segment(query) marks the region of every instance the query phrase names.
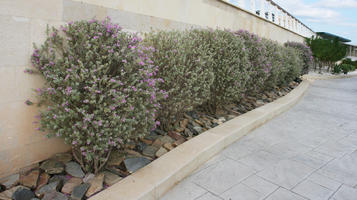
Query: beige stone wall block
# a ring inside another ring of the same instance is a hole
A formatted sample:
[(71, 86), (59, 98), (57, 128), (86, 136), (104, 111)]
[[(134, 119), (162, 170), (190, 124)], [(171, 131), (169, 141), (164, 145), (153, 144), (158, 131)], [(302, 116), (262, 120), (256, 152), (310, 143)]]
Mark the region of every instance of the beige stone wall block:
[(15, 81), (16, 73), (16, 69), (12, 67), (0, 67), (0, 86), (1, 84), (0, 91), (0, 97), (1, 95), (0, 102), (0, 106), (4, 104), (15, 100), (16, 98), (16, 94), (15, 96), (14, 92), (16, 89)]
[(0, 23), (3, 28), (0, 29), (0, 58), (1, 62), (0, 63), (0, 67), (24, 66), (28, 63), (29, 59), (29, 51), (30, 31), (30, 19), (25, 17), (5, 16), (0, 15)]
[(70, 0), (63, 0), (63, 16), (62, 20), (67, 22), (77, 20), (89, 20), (94, 18), (99, 19), (104, 19), (107, 15), (107, 8), (90, 4), (78, 2)]
[(50, 157), (56, 153), (70, 151), (70, 147), (64, 144), (63, 140), (55, 138), (49, 139), (26, 145), (20, 145), (4, 150), (0, 150), (0, 160), (1, 158), (0, 167), (0, 178), (5, 177), (13, 173), (17, 172), (25, 166), (28, 166), (37, 163)]
[(34, 105), (29, 106), (24, 103), (24, 101), (11, 102), (13, 103), (2, 104), (0, 107), (0, 133), (3, 137), (0, 143), (0, 151), (11, 147), (20, 146), (41, 141), (45, 139), (45, 133), (42, 133), (37, 130), (38, 124), (32, 123), (37, 120), (34, 116), (38, 114), (38, 107)]
[(30, 18), (36, 18), (45, 19), (60, 20), (62, 15), (62, 0), (1, 0), (0, 3), (0, 15), (4, 15), (19, 16)]
[(13, 91), (16, 92), (16, 96), (17, 100), (24, 101), (27, 99), (32, 100), (30, 101), (36, 102), (37, 100), (37, 94), (34, 90), (38, 88), (40, 88), (44, 85), (45, 81), (41, 74), (37, 73), (29, 74), (30, 73), (25, 73), (23, 72), (27, 69), (33, 69), (34, 71), (34, 67), (30, 66), (29, 67), (25, 66), (27, 67), (16, 67), (16, 81), (15, 83), (16, 89)]
[(65, 25), (66, 23), (61, 21), (51, 20), (36, 19), (32, 19), (30, 23), (30, 44), (29, 42), (30, 50), (30, 55), (32, 55), (34, 48), (33, 49), (33, 44), (36, 44), (38, 48), (46, 39), (47, 37), (46, 33), (47, 27), (47, 26), (51, 29), (52, 27), (59, 28), (60, 28), (61, 25)]

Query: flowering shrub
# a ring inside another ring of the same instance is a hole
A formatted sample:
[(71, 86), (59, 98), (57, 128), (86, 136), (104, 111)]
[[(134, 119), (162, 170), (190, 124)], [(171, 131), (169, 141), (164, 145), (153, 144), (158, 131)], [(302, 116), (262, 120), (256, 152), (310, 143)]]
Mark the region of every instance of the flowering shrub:
[(264, 86), (266, 91), (267, 90), (271, 90), (278, 85), (278, 83), (282, 81), (285, 77), (284, 70), (284, 66), (285, 62), (283, 56), (285, 48), (276, 42), (266, 39), (261, 40), (266, 48), (266, 58), (271, 65), (271, 69), (269, 75), (265, 81)]
[(304, 43), (294, 42), (287, 42), (283, 45), (290, 47), (292, 47), (298, 50), (299, 50), (301, 58), (302, 58), (303, 62), (302, 76), (304, 74), (307, 74), (313, 63), (313, 59), (312, 52), (309, 46), (305, 45)]
[(31, 58), (33, 64), (46, 80), (46, 85), (42, 88), (37, 89), (40, 103), (46, 105), (47, 109), (42, 110), (39, 116), (40, 130), (48, 132), (48, 136), (64, 137), (66, 143), (72, 145), (74, 156), (85, 170), (97, 173), (106, 162), (112, 149), (120, 147), (125, 142), (142, 137), (151, 129), (160, 123), (155, 121), (156, 113), (160, 106), (158, 102), (165, 92), (158, 90), (157, 83), (163, 81), (154, 77), (159, 69), (153, 65), (152, 56), (153, 48), (144, 46), (140, 43), (141, 39), (137, 36), (123, 32), (119, 26), (112, 23), (108, 18), (102, 21), (93, 20), (70, 23), (59, 30), (54, 28), (48, 32), (48, 38), (40, 48), (36, 48)]
[(251, 64), (251, 68), (246, 67), (249, 72), (250, 79), (248, 85), (248, 92), (251, 96), (259, 92), (264, 88), (264, 84), (271, 71), (272, 65), (271, 61), (267, 55), (267, 49), (266, 45), (262, 42), (262, 38), (256, 35), (243, 30), (235, 31), (235, 35), (236, 35), (242, 38), (245, 46), (245, 50), (247, 53), (249, 61)]
[(249, 72), (250, 64), (248, 58), (247, 51), (241, 38), (235, 36), (231, 31), (202, 29), (204, 30), (194, 30), (199, 36), (202, 44), (209, 44), (209, 51), (213, 58), (212, 62), (208, 63), (214, 74), (214, 80), (210, 90), (210, 95), (206, 107), (210, 112), (214, 113), (218, 106), (230, 103), (240, 99), (245, 91), (247, 86), (246, 84), (249, 79)]
[(200, 105), (209, 98), (210, 90), (213, 80), (213, 76), (212, 69), (208, 65), (212, 59), (208, 52), (208, 45), (199, 43), (197, 35), (191, 31), (159, 31), (157, 32), (151, 32), (145, 35), (145, 43), (151, 45), (155, 48), (153, 60), (159, 66), (158, 71), (158, 76), (164, 78), (164, 83), (160, 84), (160, 88), (168, 92), (168, 98), (164, 99), (160, 101), (161, 107), (159, 114), (159, 118), (164, 129), (170, 129), (171, 124), (180, 119), (186, 111), (192, 110), (193, 107)]
[(303, 62), (300, 56), (300, 52), (296, 49), (292, 47), (283, 47), (283, 52), (282, 50), (283, 58), (283, 67), (281, 71), (281, 73), (279, 77), (279, 81), (278, 85), (280, 86), (284, 86), (288, 84), (292, 81), (294, 80), (301, 75), (301, 72), (303, 68)]

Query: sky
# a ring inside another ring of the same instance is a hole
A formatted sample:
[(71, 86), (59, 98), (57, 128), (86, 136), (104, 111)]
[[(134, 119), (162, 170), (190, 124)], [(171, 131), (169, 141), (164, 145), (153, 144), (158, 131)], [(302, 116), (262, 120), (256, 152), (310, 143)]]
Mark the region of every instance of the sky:
[(326, 32), (330, 33), (352, 40), (349, 44), (357, 45), (357, 0), (272, 0), (275, 2), (302, 22), (316, 32)]

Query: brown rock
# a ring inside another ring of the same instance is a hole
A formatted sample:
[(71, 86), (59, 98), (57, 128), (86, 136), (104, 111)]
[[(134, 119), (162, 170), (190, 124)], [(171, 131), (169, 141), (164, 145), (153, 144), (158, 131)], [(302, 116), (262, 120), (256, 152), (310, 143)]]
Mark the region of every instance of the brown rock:
[(198, 124), (202, 126), (205, 126), (204, 123), (199, 120), (195, 119), (194, 121)]
[(139, 140), (143, 141), (142, 142), (148, 145), (150, 145), (154, 142), (153, 141), (143, 138)]
[(28, 187), (32, 189), (36, 188), (38, 179), (40, 174), (40, 171), (38, 170), (33, 170), (31, 171), (26, 174), (21, 175), (20, 178), (20, 184), (24, 186)]
[(115, 174), (108, 171), (105, 171), (103, 172), (104, 176), (104, 183), (109, 186), (111, 186), (118, 182), (122, 179), (121, 177)]
[(161, 147), (155, 154), (156, 157), (160, 157), (168, 152), (165, 148)]
[(180, 126), (183, 128), (186, 128), (187, 124), (188, 126), (189, 119), (184, 119), (180, 122)]
[(184, 138), (182, 138), (178, 140), (173, 143), (173, 146), (177, 147), (178, 146), (185, 142), (187, 140)]
[(50, 159), (45, 161), (40, 165), (40, 168), (46, 172), (46, 173), (51, 174), (59, 174), (63, 172), (64, 170), (64, 164), (61, 162), (54, 160)]
[(102, 172), (100, 175), (99, 173), (96, 177), (89, 181), (90, 185), (90, 186), (87, 192), (86, 193), (86, 197), (89, 197), (98, 192), (102, 190), (103, 189), (104, 175)]
[(132, 150), (126, 149), (125, 151), (130, 155), (139, 157), (142, 156), (140, 153)]
[(71, 194), (73, 190), (76, 186), (78, 186), (82, 183), (82, 179), (80, 178), (73, 177), (67, 181), (62, 188), (61, 192), (67, 194)]
[(160, 148), (164, 143), (159, 139), (161, 138), (157, 138), (153, 143), (152, 146), (154, 146), (158, 148)]
[(182, 132), (186, 129), (182, 127), (178, 128), (175, 130), (178, 132)]
[(46, 173), (41, 173), (38, 180), (37, 189), (38, 189), (47, 184), (50, 178), (50, 176)]
[(112, 166), (119, 166), (123, 161), (125, 157), (123, 153), (116, 150), (114, 151), (112, 151), (108, 160), (107, 165)]
[(183, 139), (185, 138), (180, 134), (176, 132), (172, 131), (171, 131), (167, 134), (172, 138), (176, 140)]
[(171, 143), (170, 143), (166, 143), (163, 145), (166, 150), (170, 151), (175, 148), (174, 147)]
[(72, 154), (68, 153), (57, 153), (59, 154), (55, 154), (52, 158), (54, 160), (64, 163), (66, 163), (72, 160)]
[(169, 136), (165, 135), (166, 136), (163, 136), (159, 138), (163, 144), (167, 143), (171, 143), (174, 142), (174, 139)]

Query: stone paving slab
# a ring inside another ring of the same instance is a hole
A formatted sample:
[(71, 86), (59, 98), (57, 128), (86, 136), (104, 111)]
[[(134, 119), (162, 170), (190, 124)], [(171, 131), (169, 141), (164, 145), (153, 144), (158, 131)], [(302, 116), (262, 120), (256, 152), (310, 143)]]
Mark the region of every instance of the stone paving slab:
[(272, 120), (231, 145), (206, 163), (166, 194), (162, 199), (179, 200), (270, 200), (357, 200), (357, 77), (347, 79), (339, 79), (315, 81), (303, 99), (293, 108)]

